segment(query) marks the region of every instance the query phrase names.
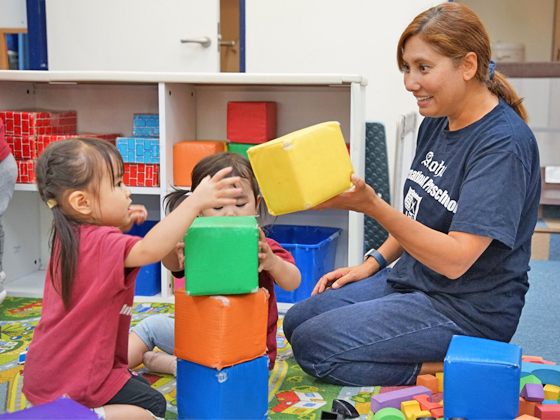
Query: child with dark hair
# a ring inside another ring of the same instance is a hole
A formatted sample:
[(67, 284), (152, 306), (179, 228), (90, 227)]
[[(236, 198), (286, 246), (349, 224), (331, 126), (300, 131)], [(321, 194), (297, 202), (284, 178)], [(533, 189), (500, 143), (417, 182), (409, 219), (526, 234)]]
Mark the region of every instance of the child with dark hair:
[[(225, 167), (233, 167), (229, 176), (236, 176), (241, 179), (236, 185), (243, 191), (236, 196), (236, 203), (207, 209), (200, 212), (199, 216), (213, 217), (226, 216), (245, 216), (254, 215), (262, 218), (266, 214), (255, 176), (248, 160), (238, 153), (223, 152), (203, 158), (192, 170), (192, 194), (197, 193), (205, 178), (220, 172)], [(300, 284), (301, 276), (292, 256), (275, 241), (266, 237), (263, 231), (259, 228), (259, 287), (265, 287), (270, 294), (269, 303), (267, 338), (267, 353), (270, 361), (268, 369), (273, 369), (277, 352), (276, 335), (278, 316), (277, 304), (274, 289), (274, 284), (288, 291), (296, 289)], [(177, 361), (173, 355), (174, 341), (174, 319), (161, 315), (153, 315), (142, 320), (131, 332), (129, 343), (129, 367), (133, 368), (142, 363), (150, 370), (163, 373), (176, 374)], [(161, 261), (171, 270), (176, 277), (184, 277), (184, 244), (180, 243), (176, 246), (177, 253)], [(173, 214), (178, 205), (185, 201), (190, 202), (189, 192), (185, 190), (175, 190), (166, 196), (166, 210)], [(153, 351), (156, 346), (164, 352)]]
[(33, 405), (49, 402), (65, 394), (107, 419), (128, 418), (143, 419), (163, 418), (166, 411), (166, 401), (162, 394), (151, 387), (147, 380), (128, 369), (127, 350), (136, 276), (141, 266), (162, 260), (171, 253), (175, 256), (175, 247), (198, 214), (214, 207), (233, 205), (242, 190), (233, 186), (240, 181), (239, 177), (226, 177), (232, 168), (226, 168), (201, 180), (197, 190), (188, 201), (178, 205), (175, 212), (162, 220), (143, 238), (123, 234), (135, 223), (140, 224), (148, 217), (144, 206), (131, 204), (130, 191), (123, 183), (124, 165), (117, 148), (104, 140), (77, 138), (52, 143), (39, 157), (36, 169), (37, 184), (40, 196), (52, 211), (51, 253), (44, 290), (42, 317), (35, 331), (26, 359), (23, 393)]

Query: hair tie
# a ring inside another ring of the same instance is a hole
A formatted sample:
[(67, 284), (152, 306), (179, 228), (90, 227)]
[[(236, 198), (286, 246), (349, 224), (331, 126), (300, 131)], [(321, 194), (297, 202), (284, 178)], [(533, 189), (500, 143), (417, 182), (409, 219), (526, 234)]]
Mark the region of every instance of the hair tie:
[(491, 59), (488, 67), (489, 79), (493, 80), (495, 73), (495, 67), (496, 65), (493, 59)]
[(48, 199), (46, 203), (49, 208), (51, 209), (57, 205), (57, 204), (56, 200), (52, 199)]

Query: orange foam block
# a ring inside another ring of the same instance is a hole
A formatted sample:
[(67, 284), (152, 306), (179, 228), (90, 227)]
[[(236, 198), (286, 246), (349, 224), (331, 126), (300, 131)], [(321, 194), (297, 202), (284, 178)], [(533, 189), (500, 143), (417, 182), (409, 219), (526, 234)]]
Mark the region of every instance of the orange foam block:
[(417, 378), (416, 385), (419, 386), (424, 386), (432, 391), (433, 394), (437, 393), (439, 388), (439, 382), (437, 377), (433, 375), (429, 374), (425, 374), (421, 375), (418, 375)]
[(197, 140), (195, 141), (185, 141), (176, 143), (173, 148), (173, 170), (174, 184), (178, 186), (183, 186), (190, 187), (192, 184), (191, 173), (195, 165), (203, 158), (210, 155), (226, 151), (226, 143), (220, 141), (206, 140)]
[(524, 414), (513, 420), (540, 420), (535, 417), (525, 414)]
[(175, 290), (175, 346), (174, 353), (178, 358), (219, 370), (225, 367), (231, 366), (254, 359), (265, 354), (266, 346), (269, 295), (267, 289), (261, 288), (255, 293), (235, 295), (209, 296), (194, 296), (186, 295), (185, 288)]
[(519, 414), (522, 415), (526, 415), (533, 416), (535, 413), (535, 406), (539, 404), (538, 402), (528, 401), (523, 398), (524, 397), (519, 397)]

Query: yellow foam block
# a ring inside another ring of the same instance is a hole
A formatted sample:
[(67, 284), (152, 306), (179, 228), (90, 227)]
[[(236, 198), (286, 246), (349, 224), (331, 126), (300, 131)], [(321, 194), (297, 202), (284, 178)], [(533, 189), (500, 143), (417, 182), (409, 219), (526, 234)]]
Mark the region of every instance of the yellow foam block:
[(274, 216), (308, 209), (335, 196), (352, 187), (350, 176), (354, 172), (343, 136), (338, 122), (324, 122), (247, 149), (247, 153), (270, 213)]

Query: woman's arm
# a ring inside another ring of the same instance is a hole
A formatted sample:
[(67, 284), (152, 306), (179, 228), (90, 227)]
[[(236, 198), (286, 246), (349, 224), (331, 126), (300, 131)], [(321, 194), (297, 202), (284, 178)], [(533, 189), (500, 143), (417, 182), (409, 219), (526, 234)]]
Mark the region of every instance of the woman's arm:
[[(329, 288), (337, 289), (349, 283), (361, 280), (371, 276), (379, 271), (379, 265), (375, 258), (369, 258), (361, 264), (356, 266), (341, 268), (328, 273), (321, 277), (312, 291), (312, 295), (320, 293)], [(389, 265), (401, 256), (403, 249), (390, 234), (387, 239), (378, 249), (385, 259)]]
[[(339, 195), (316, 207), (316, 209), (335, 208), (361, 212), (375, 219), (380, 225), (386, 229), (402, 248), (420, 262), (438, 273), (452, 279), (456, 279), (466, 272), (491, 243), (492, 238), (461, 232), (453, 231), (446, 234), (430, 228), (408, 217), (389, 205), (376, 194), (372, 187), (366, 184), (364, 180), (354, 174), (351, 179), (356, 187)], [(384, 252), (380, 247), (379, 251), (385, 256)]]

